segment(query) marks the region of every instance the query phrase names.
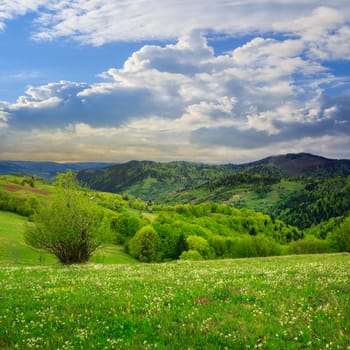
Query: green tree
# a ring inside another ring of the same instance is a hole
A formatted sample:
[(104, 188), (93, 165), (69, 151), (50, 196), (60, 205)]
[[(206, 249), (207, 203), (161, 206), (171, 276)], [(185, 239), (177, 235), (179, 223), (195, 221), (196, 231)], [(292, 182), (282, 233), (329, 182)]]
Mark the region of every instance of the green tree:
[(327, 236), (327, 240), (332, 248), (337, 251), (340, 252), (350, 252), (350, 217), (348, 217), (344, 219), (344, 220), (339, 226)]
[(183, 251), (181, 255), (180, 256), (180, 260), (202, 260), (203, 258), (199, 252), (196, 250), (191, 250), (193, 249), (187, 251)]
[(187, 237), (186, 241), (188, 249), (189, 250), (194, 250), (200, 253), (200, 255), (204, 258), (208, 256), (209, 252), (209, 245), (207, 241), (207, 240), (202, 237), (194, 235), (191, 235)]
[(160, 260), (160, 254), (161, 242), (158, 234), (152, 226), (148, 225), (141, 228), (135, 235), (128, 243), (130, 254), (140, 261), (145, 262), (152, 262)]
[(42, 249), (56, 256), (62, 264), (82, 263), (87, 261), (102, 242), (102, 237), (100, 231), (100, 224), (103, 218), (102, 213), (88, 197), (79, 191), (75, 180), (75, 176), (71, 171), (65, 174), (60, 174), (57, 178), (57, 184), (58, 192), (56, 197), (50, 205), (42, 207), (34, 214), (32, 219), (33, 223), (29, 224), (25, 233), (25, 239), (26, 243), (35, 248)]
[(179, 258), (183, 252), (187, 250), (188, 249), (185, 237), (183, 233), (182, 232), (178, 238), (176, 246), (176, 258)]

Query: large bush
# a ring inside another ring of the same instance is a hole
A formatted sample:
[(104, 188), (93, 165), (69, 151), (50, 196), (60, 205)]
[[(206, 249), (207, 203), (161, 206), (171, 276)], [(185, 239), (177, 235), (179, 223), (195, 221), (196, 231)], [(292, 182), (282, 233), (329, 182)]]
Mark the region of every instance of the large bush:
[(103, 216), (101, 212), (88, 197), (83, 195), (77, 188), (75, 181), (75, 176), (71, 172), (58, 176), (58, 193), (56, 198), (50, 205), (43, 207), (32, 217), (33, 223), (29, 224), (25, 233), (25, 239), (26, 243), (33, 247), (42, 249), (56, 256), (64, 264), (80, 263), (88, 261), (93, 253), (101, 243), (102, 239), (100, 229)]

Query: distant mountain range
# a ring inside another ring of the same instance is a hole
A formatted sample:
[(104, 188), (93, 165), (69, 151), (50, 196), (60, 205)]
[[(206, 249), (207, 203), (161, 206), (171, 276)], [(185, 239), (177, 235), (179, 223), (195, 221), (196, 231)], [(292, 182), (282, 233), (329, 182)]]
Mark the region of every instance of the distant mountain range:
[(301, 177), (328, 178), (336, 176), (345, 176), (350, 175), (350, 160), (334, 160), (306, 153), (273, 156), (254, 162), (237, 165), (233, 164), (217, 165), (209, 165), (200, 163), (182, 162), (175, 162), (163, 163), (148, 161), (133, 161), (104, 168), (80, 170), (77, 178), (95, 190), (119, 193), (126, 192), (144, 199), (153, 198), (157, 199), (162, 198), (169, 193), (190, 190), (212, 181), (226, 178), (238, 172), (267, 177), (289, 178)]
[(224, 178), (236, 172), (243, 172), (265, 176), (296, 177), (304, 176), (308, 177), (325, 178), (350, 175), (350, 160), (340, 160), (330, 159), (306, 153), (291, 154), (272, 156), (253, 162), (241, 164), (208, 165), (208, 164), (179, 161), (164, 163), (149, 161), (130, 161), (125, 163), (85, 162), (66, 163), (25, 161), (0, 161), (0, 174), (24, 174), (47, 178), (54, 178), (58, 172), (65, 172), (69, 169), (79, 173), (78, 178), (94, 189), (118, 193), (127, 192), (144, 197), (144, 195), (150, 196), (159, 192), (163, 193), (194, 188), (208, 182)]
[(116, 164), (114, 163), (106, 163), (84, 162), (67, 163), (47, 162), (25, 161), (0, 160), (0, 174), (22, 174), (51, 179), (55, 177), (59, 173), (65, 172), (69, 170), (76, 172), (80, 171), (84, 169), (88, 169), (101, 168), (111, 166)]

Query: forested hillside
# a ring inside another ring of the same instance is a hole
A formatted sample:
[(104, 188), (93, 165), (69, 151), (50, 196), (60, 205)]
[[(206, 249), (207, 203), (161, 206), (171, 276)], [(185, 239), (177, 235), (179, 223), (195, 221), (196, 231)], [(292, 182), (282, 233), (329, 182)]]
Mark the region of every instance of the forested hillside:
[(159, 163), (134, 161), (102, 169), (90, 169), (79, 172), (78, 179), (92, 188), (99, 190), (117, 193), (126, 193), (156, 203), (174, 205), (178, 204), (223, 203), (238, 208), (245, 208), (269, 214), (301, 229), (305, 229), (317, 225), (334, 217), (347, 215), (349, 208), (349, 190), (350, 160), (333, 160), (305, 153), (269, 157), (256, 162), (237, 165), (230, 164), (224, 165), (211, 165), (183, 162)]
[(222, 177), (231, 173), (235, 166), (230, 164), (226, 165), (209, 165), (197, 163), (183, 162), (177, 162), (163, 163), (147, 161), (132, 161), (103, 169), (87, 169), (78, 173), (78, 180), (92, 188), (97, 190), (118, 193), (126, 192), (140, 198), (147, 200), (157, 200), (163, 196), (174, 191), (180, 191), (194, 188), (213, 179)]
[(316, 225), (333, 217), (338, 217), (347, 214), (350, 210), (350, 176), (345, 177), (339, 177), (323, 180), (309, 178), (303, 181), (304, 186), (302, 190), (296, 191), (279, 201), (270, 211), (271, 214), (277, 216), (283, 220), (302, 229)]

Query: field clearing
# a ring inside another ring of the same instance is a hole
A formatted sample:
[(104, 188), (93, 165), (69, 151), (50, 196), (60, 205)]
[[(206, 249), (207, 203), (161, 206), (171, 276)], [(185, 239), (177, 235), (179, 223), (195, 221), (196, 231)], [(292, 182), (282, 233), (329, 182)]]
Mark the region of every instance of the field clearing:
[(76, 266), (39, 266), (25, 267), (9, 265), (0, 267), (0, 349), (172, 349), (350, 349), (350, 254), (330, 254), (325, 255), (291, 256), (264, 258), (186, 262), (182, 261), (160, 264), (111, 265), (91, 264)]

